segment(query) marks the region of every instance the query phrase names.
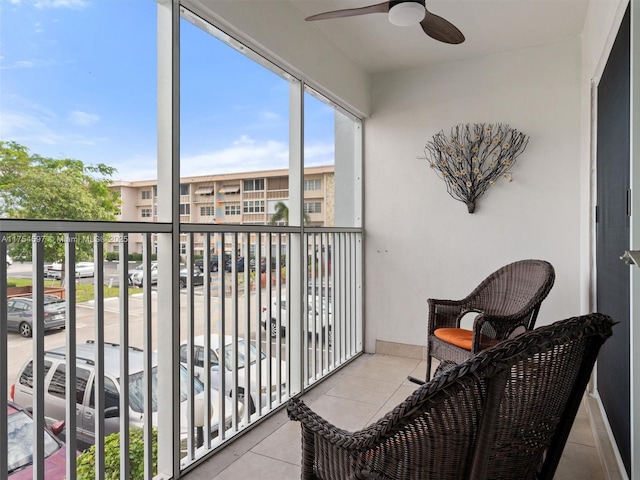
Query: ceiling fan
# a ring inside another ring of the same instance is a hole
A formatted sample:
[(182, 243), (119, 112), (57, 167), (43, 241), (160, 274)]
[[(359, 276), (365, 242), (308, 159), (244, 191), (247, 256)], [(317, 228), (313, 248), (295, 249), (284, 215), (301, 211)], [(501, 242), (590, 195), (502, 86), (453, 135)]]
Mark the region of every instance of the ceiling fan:
[(425, 5), (425, 0), (392, 0), (377, 4), (358, 8), (338, 10), (317, 14), (304, 19), (310, 21), (341, 18), (376, 13), (388, 13), (389, 20), (392, 24), (400, 26), (411, 26), (419, 23), (426, 34), (436, 40), (450, 44), (460, 44), (466, 39), (459, 29), (443, 18), (428, 11)]

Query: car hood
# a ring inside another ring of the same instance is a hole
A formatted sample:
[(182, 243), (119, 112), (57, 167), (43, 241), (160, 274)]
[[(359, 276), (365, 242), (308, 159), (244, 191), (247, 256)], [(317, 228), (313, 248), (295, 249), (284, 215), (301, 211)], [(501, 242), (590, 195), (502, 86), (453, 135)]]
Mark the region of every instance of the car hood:
[[(51, 455), (45, 459), (44, 470), (47, 478), (66, 478), (66, 447), (63, 445)], [(30, 465), (23, 469), (15, 472), (9, 476), (10, 480), (33, 480), (33, 465)]]
[[(212, 416), (211, 417), (211, 427), (212, 431), (218, 429), (219, 421), (219, 403), (220, 399), (218, 390), (211, 388), (211, 398), (210, 396)], [(183, 401), (180, 405), (180, 424), (181, 436), (186, 436), (188, 432), (188, 424), (187, 420), (188, 408), (188, 401)], [(230, 424), (232, 417), (232, 410), (233, 406), (231, 400), (226, 396), (224, 397), (225, 407), (225, 414), (226, 424)], [(131, 424), (140, 427), (144, 426), (144, 417), (142, 413), (139, 413), (137, 418), (131, 420)], [(158, 411), (152, 413), (152, 425), (158, 427)], [(205, 394), (203, 392), (195, 396), (204, 400)]]

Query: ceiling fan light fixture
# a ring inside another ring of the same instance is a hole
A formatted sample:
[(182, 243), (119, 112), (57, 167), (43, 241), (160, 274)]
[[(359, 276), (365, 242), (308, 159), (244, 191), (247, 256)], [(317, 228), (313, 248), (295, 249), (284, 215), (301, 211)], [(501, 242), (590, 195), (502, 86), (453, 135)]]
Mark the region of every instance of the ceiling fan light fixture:
[(424, 19), (426, 12), (424, 5), (420, 3), (411, 1), (399, 3), (392, 6), (389, 10), (388, 16), (391, 23), (397, 26), (410, 26), (419, 24)]

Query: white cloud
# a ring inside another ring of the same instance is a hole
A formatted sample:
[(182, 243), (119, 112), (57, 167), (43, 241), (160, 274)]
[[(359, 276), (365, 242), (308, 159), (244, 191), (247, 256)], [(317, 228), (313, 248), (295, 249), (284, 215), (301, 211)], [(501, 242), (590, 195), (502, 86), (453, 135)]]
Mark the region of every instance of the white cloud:
[[(289, 147), (287, 143), (273, 140), (259, 141), (244, 135), (232, 142), (229, 147), (214, 151), (197, 155), (182, 157), (181, 162), (181, 176), (198, 175), (211, 175), (249, 171), (288, 168), (289, 162)], [(329, 165), (334, 163), (334, 149), (333, 144), (316, 143), (305, 148), (305, 165)]]
[(335, 154), (335, 149), (333, 143), (325, 143), (318, 142), (306, 145), (304, 150), (305, 160), (305, 165), (308, 166), (329, 165), (334, 164)]
[(257, 141), (247, 136), (242, 136), (226, 148), (220, 150), (181, 158), (181, 175), (195, 175), (218, 174), (271, 169), (288, 167), (289, 155), (287, 143), (272, 140), (262, 141)]
[(60, 8), (81, 9), (88, 5), (88, 2), (85, 0), (36, 0), (33, 5), (37, 8)]
[(57, 157), (74, 156), (67, 151), (71, 146), (86, 145), (93, 145), (103, 142), (105, 138), (89, 137), (61, 129), (58, 117), (51, 111), (37, 104), (29, 104), (23, 101), (24, 105), (18, 110), (3, 108), (2, 117), (0, 124), (0, 139), (7, 141), (14, 141), (28, 147), (32, 153), (37, 153), (44, 156)]
[(68, 115), (67, 120), (71, 123), (78, 126), (85, 127), (93, 125), (99, 122), (100, 118), (98, 115), (85, 112), (81, 111), (71, 111)]
[[(7, 65), (4, 64), (0, 66), (0, 69), (4, 69), (6, 70), (11, 69), (34, 68), (40, 68), (52, 66), (56, 65), (57, 63), (51, 59), (47, 60), (39, 60), (16, 60), (13, 64)], [(5, 57), (1, 57), (0, 60), (5, 60)], [(68, 61), (64, 63), (69, 63)]]
[(262, 111), (261, 116), (262, 120), (269, 122), (273, 122), (280, 121), (282, 117), (278, 114), (274, 112), (268, 111)]

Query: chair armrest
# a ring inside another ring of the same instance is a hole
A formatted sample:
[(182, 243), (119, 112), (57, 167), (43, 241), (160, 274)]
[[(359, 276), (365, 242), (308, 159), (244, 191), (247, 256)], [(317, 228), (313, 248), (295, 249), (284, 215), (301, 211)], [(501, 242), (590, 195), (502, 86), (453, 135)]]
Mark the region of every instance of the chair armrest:
[[(490, 315), (482, 312), (474, 319), (473, 328), (472, 348), (471, 352), (475, 353), (495, 345), (495, 343), (509, 338), (514, 331), (518, 328), (528, 329), (531, 320), (530, 317), (537, 314), (537, 309), (525, 315)], [(485, 328), (488, 324), (490, 329)]]
[(459, 328), (461, 318), (470, 311), (469, 304), (466, 299), (460, 300), (455, 300), (433, 299), (427, 299), (429, 312), (428, 323), (428, 335), (433, 335), (434, 331), (439, 328)]
[(360, 438), (359, 432), (350, 432), (339, 428), (329, 422), (314, 412), (301, 400), (297, 398), (291, 398), (287, 405), (287, 412), (290, 420), (300, 421), (302, 426), (320, 437), (331, 444), (348, 450), (352, 450), (356, 451), (363, 448), (362, 442), (365, 438)]

